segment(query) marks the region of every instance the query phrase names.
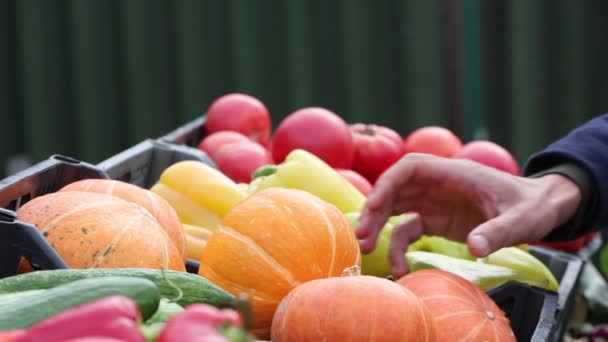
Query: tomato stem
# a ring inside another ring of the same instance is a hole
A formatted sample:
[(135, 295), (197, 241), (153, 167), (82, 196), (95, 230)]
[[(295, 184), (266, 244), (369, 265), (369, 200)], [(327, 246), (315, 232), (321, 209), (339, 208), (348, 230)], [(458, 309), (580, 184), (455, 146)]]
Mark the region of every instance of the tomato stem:
[(375, 134), (375, 130), (372, 129), (369, 125), (365, 125), (363, 128), (355, 130), (358, 132), (356, 133), (358, 133), (366, 135), (374, 136)]

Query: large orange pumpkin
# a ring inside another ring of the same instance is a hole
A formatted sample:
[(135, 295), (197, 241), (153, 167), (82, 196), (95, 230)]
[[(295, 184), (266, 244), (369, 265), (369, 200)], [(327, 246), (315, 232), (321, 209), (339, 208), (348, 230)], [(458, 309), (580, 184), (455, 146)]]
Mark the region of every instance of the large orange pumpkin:
[(238, 204), (222, 218), (221, 223), (211, 236), (204, 249), (199, 270), (199, 274), (235, 295), (246, 293), (251, 300), (253, 319), (252, 332), (260, 337), (267, 337), (275, 309), (290, 290), (307, 281), (320, 278), (339, 276), (345, 268), (355, 265), (360, 265), (360, 254), (358, 244), (351, 227), (343, 214), (334, 206), (306, 192), (300, 190), (279, 188), (271, 188), (253, 194)]
[(170, 206), (168, 202), (158, 195), (151, 191), (125, 182), (105, 179), (86, 179), (69, 184), (58, 191), (82, 191), (99, 193), (103, 193), (121, 198), (125, 200), (139, 205), (149, 211), (156, 219), (161, 226), (166, 231), (172, 242), (181, 254), (186, 260), (186, 240), (182, 225), (174, 209)]
[(508, 319), (503, 312), (486, 293), (474, 284), (463, 278), (448, 272), (434, 269), (415, 271), (401, 278), (397, 282), (417, 295), (434, 318), (437, 329), (437, 341), (482, 341), (495, 342), (516, 341)]
[(110, 195), (75, 191), (53, 193), (39, 197), (28, 202), (17, 211), (18, 216), (25, 222), (35, 225), (51, 244), (70, 268), (106, 268), (137, 267), (158, 269), (162, 267), (175, 270), (185, 270), (183, 258), (163, 229), (149, 212), (140, 206)]
[(418, 298), (404, 287), (386, 279), (372, 276), (345, 276), (313, 280), (298, 286), (285, 297), (276, 311), (272, 323), (272, 342), (289, 341), (293, 342), (316, 341), (354, 341), (429, 342), (436, 341), (436, 330), (433, 319)]

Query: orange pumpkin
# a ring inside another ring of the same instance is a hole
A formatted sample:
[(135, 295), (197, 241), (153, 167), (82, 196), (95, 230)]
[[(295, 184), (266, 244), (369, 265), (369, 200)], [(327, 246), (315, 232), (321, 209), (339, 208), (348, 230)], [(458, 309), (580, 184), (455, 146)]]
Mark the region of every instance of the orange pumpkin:
[(495, 342), (516, 341), (508, 319), (503, 312), (486, 293), (474, 284), (463, 278), (448, 272), (434, 269), (415, 271), (401, 278), (397, 282), (418, 296), (428, 310), (433, 316), (437, 330), (437, 341), (482, 341)]
[(162, 266), (175, 270), (185, 270), (183, 259), (163, 229), (148, 211), (137, 205), (113, 196), (95, 193), (74, 191), (53, 193), (33, 199), (17, 210), (18, 216), (25, 222), (35, 225), (51, 244), (70, 268), (109, 268), (134, 267), (158, 269)]
[(291, 341), (354, 341), (429, 342), (436, 341), (436, 330), (433, 319), (418, 298), (404, 287), (386, 279), (372, 276), (345, 276), (313, 280), (296, 287), (285, 297), (276, 311), (272, 323), (272, 342)]
[(156, 219), (166, 232), (175, 246), (181, 254), (186, 260), (186, 240), (181, 223), (175, 211), (166, 200), (151, 191), (125, 182), (105, 179), (86, 179), (69, 184), (58, 191), (82, 191), (99, 193), (103, 193), (121, 198), (125, 200), (139, 205), (149, 211)]
[(221, 223), (211, 236), (204, 249), (199, 270), (199, 274), (235, 295), (246, 293), (251, 300), (253, 319), (251, 331), (259, 337), (267, 338), (275, 309), (290, 290), (307, 281), (320, 278), (339, 276), (344, 268), (360, 264), (360, 254), (357, 240), (345, 216), (334, 206), (306, 192), (300, 190), (279, 188), (270, 188), (253, 194), (238, 204), (223, 217)]

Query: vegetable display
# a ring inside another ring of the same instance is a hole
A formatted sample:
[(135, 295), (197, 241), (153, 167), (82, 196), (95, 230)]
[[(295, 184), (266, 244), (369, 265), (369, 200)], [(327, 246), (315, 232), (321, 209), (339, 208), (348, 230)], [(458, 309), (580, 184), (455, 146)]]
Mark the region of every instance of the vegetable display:
[[(268, 109), (257, 99), (241, 94), (219, 98), (211, 107), (207, 123), (197, 129), (197, 141), (187, 143), (209, 154), (212, 162), (162, 157), (162, 167), (150, 168), (157, 179), (146, 179), (149, 189), (113, 179), (77, 179), (54, 193), (38, 196), (17, 205), (18, 219), (35, 227), (70, 268), (45, 271), (23, 259), (18, 274), (0, 279), (0, 342), (55, 341), (255, 341), (254, 337), (276, 341), (515, 341), (515, 334), (507, 314), (485, 293), (513, 280), (532, 290), (561, 298), (560, 274), (528, 252), (527, 245), (503, 248), (484, 258), (475, 258), (464, 243), (427, 235), (411, 243), (406, 253), (410, 274), (394, 280), (388, 255), (394, 226), (417, 215), (412, 212), (393, 215), (381, 229), (374, 252), (362, 255), (354, 232), (364, 205), (376, 179), (405, 153), (432, 153), (448, 158), (468, 158), (497, 168), (501, 165), (520, 172), (514, 158), (507, 164), (497, 163), (491, 149), (462, 150), (463, 142), (447, 128), (429, 126), (416, 130), (404, 139), (396, 130), (372, 124), (348, 124), (332, 112), (316, 106), (297, 110), (285, 118), (273, 137)], [(498, 147), (502, 157), (511, 157), (508, 151)], [(487, 143), (464, 146), (491, 146)]]

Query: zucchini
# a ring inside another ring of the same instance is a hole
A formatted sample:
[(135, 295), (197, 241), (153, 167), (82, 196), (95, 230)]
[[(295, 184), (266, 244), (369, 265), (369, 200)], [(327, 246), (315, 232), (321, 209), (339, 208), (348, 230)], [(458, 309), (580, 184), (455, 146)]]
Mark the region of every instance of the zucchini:
[(113, 295), (123, 295), (133, 300), (139, 308), (144, 320), (152, 316), (157, 310), (160, 299), (160, 292), (154, 283), (146, 279), (130, 277), (112, 277), (108, 276), (91, 279), (83, 279), (71, 282), (51, 288), (42, 293), (25, 294), (17, 297), (12, 300), (6, 300), (0, 304), (0, 331), (7, 330), (28, 328), (40, 321), (64, 310), (102, 298)]
[(220, 308), (227, 307), (234, 307), (236, 300), (234, 296), (205, 278), (194, 274), (176, 271), (164, 271), (164, 276), (160, 270), (137, 268), (116, 268), (112, 269), (63, 269), (31, 272), (0, 279), (0, 294), (19, 291), (51, 288), (55, 286), (76, 280), (87, 278), (94, 278), (106, 276), (120, 276), (145, 278), (154, 282), (159, 289), (162, 296), (170, 299), (178, 296), (176, 289), (168, 283), (165, 277), (182, 290), (183, 296), (176, 303), (182, 306), (198, 303), (209, 304)]

